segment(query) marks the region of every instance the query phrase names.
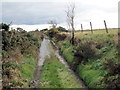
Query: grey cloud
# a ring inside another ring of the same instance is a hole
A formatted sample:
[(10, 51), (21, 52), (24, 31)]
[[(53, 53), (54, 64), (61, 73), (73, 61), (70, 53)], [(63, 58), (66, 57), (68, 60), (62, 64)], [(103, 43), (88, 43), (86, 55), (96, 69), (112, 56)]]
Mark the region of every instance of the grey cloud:
[(26, 2), (22, 3), (18, 3), (17, 1), (17, 3), (13, 2), (15, 3), (9, 2), (11, 3), (5, 2), (7, 3), (3, 3), (3, 10), (2, 14), (3, 18), (3, 22), (7, 22), (7, 23), (11, 21), (12, 21), (16, 24), (43, 24), (47, 23), (48, 19), (52, 18), (53, 17), (58, 20), (58, 22), (62, 23), (60, 22), (64, 21), (64, 4), (61, 3), (61, 4), (49, 2), (46, 3), (46, 2), (28, 3), (29, 2), (25, 3)]
[[(67, 4), (66, 2), (60, 2), (62, 3), (58, 2), (6, 2), (2, 3), (2, 16), (3, 22), (8, 23), (12, 21), (13, 21), (13, 24), (27, 24), (31, 25), (36, 24), (45, 24), (49, 21), (48, 20), (53, 18), (57, 20), (58, 23), (64, 23), (66, 22), (66, 18), (65, 11)], [(86, 16), (90, 13), (88, 12), (92, 10), (95, 11), (101, 11), (109, 13), (113, 13), (116, 12), (114, 8), (108, 8), (102, 7), (102, 4), (101, 6), (91, 5), (80, 3), (75, 3), (76, 5), (76, 15), (78, 14), (80, 18), (80, 19), (79, 21), (78, 19), (79, 24), (81, 22), (80, 20), (81, 20), (85, 22), (88, 22), (89, 21), (88, 17), (84, 17)], [(97, 16), (99, 16), (98, 14)]]

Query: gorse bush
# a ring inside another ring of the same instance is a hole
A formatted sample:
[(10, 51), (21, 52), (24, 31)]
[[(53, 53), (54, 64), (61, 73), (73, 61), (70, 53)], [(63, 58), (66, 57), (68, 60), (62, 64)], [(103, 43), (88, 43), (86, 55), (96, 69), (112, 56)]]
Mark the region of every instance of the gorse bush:
[(10, 25), (2, 23), (0, 25), (0, 29), (3, 29), (7, 31), (9, 30), (9, 27)]
[(55, 36), (58, 42), (59, 41), (65, 40), (66, 37), (68, 37), (64, 34), (58, 34), (60, 33), (56, 34)]
[(59, 30), (57, 31), (63, 32), (67, 32), (69, 31), (64, 28), (60, 26), (61, 27), (56, 28)]
[(84, 60), (86, 61), (90, 58), (95, 56), (96, 54), (96, 49), (97, 51), (96, 46), (96, 44), (91, 40), (84, 40), (77, 46), (76, 51), (74, 55), (74, 56), (79, 58), (81, 61)]
[(77, 38), (74, 39), (74, 44), (77, 45), (80, 43), (81, 43), (81, 39)]
[(102, 68), (107, 69), (108, 69), (108, 73), (107, 74), (103, 79), (105, 83), (105, 87), (108, 88), (119, 88), (120, 86), (120, 62), (116, 62), (116, 60), (108, 58), (104, 59), (106, 60), (103, 65), (105, 66)]
[(60, 34), (61, 30), (59, 30), (61, 27), (58, 29), (54, 28), (51, 29), (46, 32), (46, 33), (51, 39), (55, 39), (53, 40), (57, 42), (60, 41), (65, 40), (67, 36), (66, 34), (61, 34), (61, 32)]
[[(8, 31), (8, 30), (4, 28), (4, 30), (2, 32), (2, 62), (3, 62), (2, 65), (3, 73), (2, 71), (3, 81), (3, 88), (7, 88), (8, 86), (8, 88), (15, 87), (19, 88), (24, 87), (28, 87), (27, 84), (29, 80), (30, 82), (30, 78), (27, 79), (27, 82), (24, 82), (26, 78), (23, 76), (22, 76), (25, 71), (24, 70), (28, 70), (27, 69), (31, 72), (26, 74), (29, 75), (26, 77), (32, 77), (32, 74), (31, 74), (33, 71), (34, 70), (36, 61), (37, 61), (39, 50), (42, 34), (40, 31), (25, 32), (27, 31), (24, 30), (14, 30)], [(35, 65), (31, 64), (27, 64), (23, 66), (22, 65), (23, 69), (23, 72), (20, 68), (19, 68), (22, 62), (33, 62), (34, 64)], [(28, 57), (29, 57), (30, 61), (25, 59)], [(29, 68), (32, 67), (32, 69)]]
[(38, 38), (34, 37), (33, 38), (33, 34), (32, 36), (29, 32), (24, 31), (24, 33), (22, 32), (17, 31), (13, 30), (11, 31), (2, 31), (2, 34), (3, 38), (2, 43), (3, 45), (2, 50), (8, 51), (12, 49), (13, 50), (17, 48), (19, 48), (22, 54), (26, 54), (24, 53), (27, 49), (28, 51), (30, 47), (32, 47), (37, 46), (39, 49), (39, 43), (40, 45)]
[(118, 35), (117, 46), (119, 58), (120, 56), (120, 32), (119, 30)]
[(51, 29), (47, 31), (47, 35), (51, 38), (52, 38), (58, 34), (60, 32), (55, 28), (51, 28)]
[(109, 73), (107, 74), (111, 75), (120, 74), (120, 62), (116, 62), (116, 60), (110, 58), (106, 58), (104, 64), (104, 68), (109, 70)]
[(96, 48), (96, 44), (91, 40), (86, 40), (88, 39), (83, 40), (79, 39), (77, 39), (74, 41), (78, 44), (76, 44), (77, 46), (73, 49), (75, 49), (73, 53), (74, 53), (74, 61), (72, 63), (71, 67), (75, 72), (77, 69), (78, 65), (82, 63), (83, 62), (87, 62), (89, 58), (91, 58), (95, 56), (96, 54), (97, 49)]

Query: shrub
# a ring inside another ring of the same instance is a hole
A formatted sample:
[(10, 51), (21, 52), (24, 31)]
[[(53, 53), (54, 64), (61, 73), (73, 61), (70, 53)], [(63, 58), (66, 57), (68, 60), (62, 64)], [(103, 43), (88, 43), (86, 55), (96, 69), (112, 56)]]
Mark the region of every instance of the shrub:
[(120, 88), (120, 63), (115, 61), (116, 60), (112, 59), (109, 58), (105, 60), (107, 61), (103, 63), (105, 64), (102, 65), (104, 65), (104, 69), (108, 69), (108, 73), (107, 74), (104, 78), (105, 79), (103, 79), (105, 83), (105, 87), (108, 88)]
[(8, 31), (9, 29), (9, 25), (2, 23), (0, 23), (0, 29), (5, 29), (3, 30)]
[(85, 40), (81, 42), (76, 49), (76, 51), (74, 55), (76, 56), (74, 57), (77, 57), (81, 60), (88, 60), (88, 58), (90, 58), (96, 55), (96, 49), (97, 51), (96, 47), (96, 43), (95, 45), (94, 41), (91, 40), (87, 41), (89, 40)]
[(64, 34), (59, 34), (55, 35), (57, 40), (60, 41), (65, 40), (66, 37), (68, 37)]
[(118, 54), (120, 57), (120, 32), (118, 32), (118, 43), (117, 44)]
[[(38, 53), (41, 39), (42, 36), (40, 35), (43, 34), (37, 31), (30, 32), (22, 31), (10, 30), (12, 31), (3, 30), (2, 33), (2, 57), (3, 55), (2, 60), (2, 68), (3, 72), (2, 70), (3, 82), (3, 87), (20, 87), (22, 86), (21, 82), (22, 83), (21, 79), (23, 78), (24, 81), (25, 78), (20, 76), (22, 72), (19, 72), (21, 71), (17, 68), (21, 65), (21, 62), (25, 62), (23, 61), (27, 60), (22, 58), (25, 57), (34, 58), (34, 60), (37, 60)], [(31, 67), (27, 67), (30, 69), (29, 70), (33, 71), (30, 68)], [(24, 71), (26, 72), (25, 68)], [(28, 74), (31, 75), (32, 77), (32, 74)], [(31, 59), (30, 63), (32, 61)], [(16, 81), (15, 83), (13, 82)], [(25, 66), (27, 66), (26, 64)]]
[(81, 39), (77, 38), (74, 39), (74, 44), (77, 45), (81, 42)]
[(59, 30), (57, 31), (64, 32), (68, 32), (66, 29), (60, 26), (61, 27), (56, 28)]
[(120, 63), (115, 61), (114, 59), (106, 58), (106, 62), (104, 62), (104, 68), (110, 69), (109, 70), (109, 75), (113, 75), (120, 74)]
[(120, 88), (120, 75), (116, 74), (118, 75), (112, 76), (107, 77), (109, 76), (107, 76), (103, 79), (105, 83), (105, 88)]
[(86, 40), (88, 39), (81, 41), (80, 39), (79, 41), (80, 43), (78, 45), (75, 51), (74, 56), (74, 61), (72, 67), (73, 70), (75, 71), (77, 67), (81, 62), (84, 62), (89, 61), (87, 60), (95, 56), (96, 54), (96, 49), (97, 51), (95, 43), (91, 40)]
[(47, 35), (51, 38), (52, 38), (58, 33), (60, 32), (55, 28), (53, 28), (47, 31)]

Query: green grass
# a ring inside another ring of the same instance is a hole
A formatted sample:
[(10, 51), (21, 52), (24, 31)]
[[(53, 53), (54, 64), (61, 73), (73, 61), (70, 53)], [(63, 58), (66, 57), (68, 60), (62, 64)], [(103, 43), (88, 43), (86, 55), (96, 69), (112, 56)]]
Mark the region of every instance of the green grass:
[(64, 41), (58, 46), (61, 47), (61, 52), (68, 63), (71, 64), (73, 62), (74, 58), (73, 53), (74, 55), (74, 53), (73, 49), (74, 51), (73, 46), (68, 42), (70, 41)]
[(104, 76), (107, 72), (108, 71), (102, 70), (101, 69), (101, 63), (96, 61), (91, 61), (84, 64), (80, 65), (79, 66), (78, 68), (77, 71), (79, 75), (84, 81), (89, 88), (103, 88), (103, 80), (102, 80)]
[(26, 60), (19, 65), (19, 69), (21, 73), (21, 76), (26, 79), (31, 80), (33, 79), (33, 75), (36, 67), (36, 60), (35, 60), (32, 58), (30, 58), (24, 57), (24, 60)]
[[(120, 61), (118, 59), (117, 52), (118, 52), (116, 48), (118, 40), (117, 42), (117, 36), (118, 30), (109, 30), (109, 33), (105, 33), (107, 32), (100, 30), (102, 31), (94, 31), (94, 32), (92, 35), (90, 31), (86, 31), (82, 33), (81, 32), (77, 32), (75, 33), (75, 37), (81, 39), (83, 42), (83, 40), (87, 40), (92, 39), (94, 42), (99, 44), (102, 45), (102, 48), (98, 49), (97, 52), (98, 53), (97, 56), (89, 58), (87, 62), (84, 63), (79, 65), (77, 68), (77, 72), (81, 78), (82, 78), (86, 85), (90, 88), (104, 88), (104, 84), (105, 85), (103, 80), (106, 74), (109, 72), (108, 69), (103, 69), (104, 65), (106, 61), (106, 59), (111, 59), (115, 60), (116, 63)], [(64, 56), (67, 62), (70, 63), (68, 62), (73, 62), (74, 60), (74, 55), (73, 57), (74, 51), (73, 53), (74, 49), (74, 48), (73, 47), (76, 46), (74, 47), (78, 46), (76, 45), (73, 46), (72, 48), (71, 45), (70, 45), (68, 40), (64, 41), (63, 41), (59, 43), (58, 42), (60, 49), (61, 47), (61, 52)]]
[(89, 59), (89, 61), (83, 64), (79, 65), (77, 73), (78, 71), (79, 75), (85, 82), (88, 86), (88, 87), (93, 88), (104, 88), (104, 84), (103, 79), (105, 75), (109, 72), (107, 69), (103, 69), (104, 65), (104, 63), (107, 61), (105, 60), (111, 58), (116, 60), (117, 63), (118, 58), (116, 54), (117, 51), (114, 46), (105, 46), (107, 47), (103, 47), (100, 51), (101, 55), (100, 53), (100, 57), (101, 58), (97, 59), (93, 57), (92, 59)]
[(51, 57), (46, 59), (46, 60), (43, 67), (41, 77), (40, 84), (41, 82), (41, 87), (44, 88), (79, 88), (81, 87), (74, 76), (70, 73), (72, 72), (69, 72), (67, 67), (59, 61), (58, 60), (54, 55), (51, 55)]
[(109, 30), (109, 33), (107, 33), (103, 30), (99, 31), (101, 30), (97, 31), (94, 31), (93, 35), (90, 31), (86, 31), (82, 33), (83, 32), (76, 32), (75, 35), (76, 38), (91, 38), (95, 40), (97, 39), (104, 40), (102, 39), (112, 40), (117, 36), (118, 30)]

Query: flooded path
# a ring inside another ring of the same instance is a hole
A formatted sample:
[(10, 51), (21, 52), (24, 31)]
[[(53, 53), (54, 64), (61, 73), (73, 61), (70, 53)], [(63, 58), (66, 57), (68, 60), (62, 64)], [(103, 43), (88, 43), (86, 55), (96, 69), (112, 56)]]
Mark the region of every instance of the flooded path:
[[(40, 52), (38, 59), (38, 63), (35, 71), (33, 85), (34, 88), (40, 88), (40, 81), (41, 77), (40, 79), (42, 71), (42, 67), (44, 63), (46, 60), (50, 60), (50, 59), (54, 54), (54, 59), (58, 61), (59, 62), (64, 65), (65, 68), (66, 66), (67, 72), (69, 72), (72, 78), (73, 76), (75, 79), (75, 83), (73, 84), (78, 83), (79, 83), (78, 86), (80, 83), (80, 87), (85, 88), (86, 88), (84, 84), (77, 78), (73, 71), (69, 69), (69, 67), (62, 56), (59, 55), (59, 51), (57, 49), (53, 49), (53, 46), (55, 45), (52, 45), (48, 37), (45, 37), (42, 42), (41, 45), (39, 53)], [(63, 80), (60, 80), (64, 82), (64, 79), (62, 78), (61, 79)], [(54, 63), (55, 61), (54, 62), (52, 61), (50, 62)], [(66, 71), (63, 72), (66, 73)], [(60, 76), (59, 74), (58, 76)]]
[(50, 53), (54, 52), (52, 51), (54, 50), (50, 48), (50, 40), (46, 37), (45, 37), (42, 42), (41, 45), (39, 52), (41, 52), (39, 54), (37, 67), (36, 68), (34, 76), (34, 81), (31, 83), (33, 83), (32, 87), (39, 88), (40, 84), (40, 76), (42, 68), (43, 65), (46, 57), (50, 57)]

